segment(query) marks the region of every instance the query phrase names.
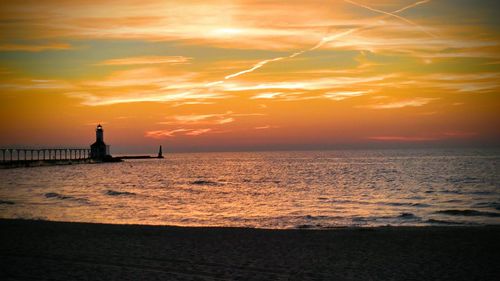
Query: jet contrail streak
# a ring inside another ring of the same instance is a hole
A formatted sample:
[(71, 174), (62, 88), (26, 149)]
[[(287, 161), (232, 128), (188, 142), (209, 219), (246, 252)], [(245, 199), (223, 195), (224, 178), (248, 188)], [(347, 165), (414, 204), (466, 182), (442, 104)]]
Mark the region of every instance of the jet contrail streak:
[(436, 36), (426, 30), (421, 26), (405, 18), (398, 15), (393, 12), (388, 12), (381, 10), (359, 3), (349, 0), (343, 0), (343, 1), (359, 7), (361, 7), (372, 11), (390, 16), (405, 22), (416, 27), (422, 31), (424, 33), (432, 37), (436, 38)]
[[(225, 80), (237, 77), (244, 74), (252, 72), (262, 67), (268, 63), (290, 58), (293, 58), (307, 52), (315, 50), (332, 41), (353, 33), (360, 30), (366, 29), (374, 25), (370, 24), (365, 26), (354, 28), (329, 36), (324, 37), (315, 45), (313, 47), (296, 52), (288, 56), (282, 57), (278, 57), (271, 59), (264, 60), (257, 63), (250, 68), (239, 72), (228, 75), (224, 77)], [(370, 10), (384, 14), (383, 18), (391, 16), (395, 17), (408, 23), (412, 25), (417, 25), (406, 19), (397, 15), (396, 14), (417, 6), (430, 2), (432, 0), (427, 0), (419, 1), (399, 9), (392, 12), (387, 12), (380, 10), (374, 9), (370, 7), (348, 0), (343, 0), (357, 6), (366, 8)], [(215, 84), (219, 84), (224, 82), (222, 81), (218, 81), (213, 83), (209, 83), (206, 85)], [(428, 34), (430, 35), (434, 37), (434, 35)]]
[(393, 13), (397, 14), (398, 13), (402, 12), (406, 10), (429, 2), (432, 0), (422, 0), (424, 1), (420, 1), (413, 4), (409, 5), (397, 10), (392, 12)]
[(252, 67), (252, 68), (245, 70), (229, 75), (225, 76), (225, 79), (230, 79), (241, 75), (247, 73), (251, 72), (261, 67), (270, 62), (278, 61), (283, 59), (286, 57), (279, 57), (271, 59), (270, 59), (259, 62)]

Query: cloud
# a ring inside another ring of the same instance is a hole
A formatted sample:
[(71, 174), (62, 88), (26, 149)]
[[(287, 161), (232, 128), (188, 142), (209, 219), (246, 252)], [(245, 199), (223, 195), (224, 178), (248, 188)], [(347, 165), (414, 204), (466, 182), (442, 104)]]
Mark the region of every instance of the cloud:
[(236, 117), (262, 116), (266, 114), (260, 113), (235, 113), (231, 111), (227, 111), (226, 113), (204, 114), (175, 115), (174, 116), (166, 117), (167, 121), (158, 122), (158, 124), (169, 125), (219, 125), (226, 124), (234, 122)]
[(263, 92), (265, 93), (260, 93), (251, 97), (251, 99), (272, 99), (280, 96), (283, 95), (283, 92)]
[(500, 78), (500, 73), (494, 72), (492, 73), (475, 73), (473, 74), (469, 73), (465, 74), (447, 73), (437, 73), (420, 77), (421, 82), (420, 85), (423, 86), (442, 88), (464, 93), (476, 92), (478, 93), (495, 91), (500, 89), (500, 83), (498, 82)]
[(107, 77), (99, 80), (93, 80), (83, 81), (81, 84), (86, 87), (91, 86), (104, 87), (102, 88), (113, 87), (147, 86), (158, 87), (163, 90), (170, 89), (182, 89), (201, 88), (202, 84), (198, 82), (192, 82), (196, 75), (195, 73), (185, 72), (157, 67), (150, 67), (142, 67), (111, 72)]
[(52, 50), (67, 50), (72, 49), (72, 45), (65, 43), (49, 43), (47, 44), (13, 44), (1, 44), (0, 47), (0, 51), (17, 51), (34, 52), (38, 52)]
[(280, 128), (277, 126), (266, 125), (262, 126), (258, 126), (254, 127), (254, 130), (265, 130), (275, 128)]
[(299, 101), (315, 99), (321, 98), (321, 96), (317, 95), (311, 95), (306, 91), (289, 91), (287, 92), (262, 93), (253, 96), (249, 98), (252, 99), (273, 99), (281, 101)]
[(322, 95), (324, 96), (324, 97), (332, 100), (339, 101), (344, 100), (349, 98), (362, 96), (370, 92), (371, 91), (342, 91), (338, 92), (328, 92)]
[(203, 129), (195, 129), (190, 131), (186, 133), (185, 134), (185, 135), (192, 136), (196, 136), (204, 134), (209, 132), (213, 130), (209, 128), (205, 128)]
[[(224, 80), (235, 78), (244, 74), (250, 73), (260, 68), (269, 63), (294, 58), (307, 52), (313, 51), (321, 47), (326, 44), (353, 33), (357, 31), (365, 29), (374, 25), (378, 21), (375, 21), (369, 24), (360, 25), (359, 27), (353, 28), (347, 30), (323, 37), (311, 47), (294, 52), (287, 56), (281, 56), (259, 61), (251, 67), (225, 76)], [(383, 18), (388, 16), (397, 18), (414, 25), (414, 23), (396, 14), (403, 11), (428, 2), (431, 0), (420, 1), (396, 10), (392, 13), (379, 10), (351, 1), (344, 1), (353, 4), (375, 11), (380, 12), (384, 14)], [(233, 35), (242, 33), (244, 29), (236, 28), (218, 28), (207, 34), (228, 35)], [(212, 82), (208, 85), (223, 83), (223, 79), (219, 81)], [(273, 45), (277, 45), (275, 41)]]
[(182, 56), (145, 56), (141, 57), (132, 57), (115, 59), (105, 60), (97, 65), (111, 65), (115, 66), (120, 65), (138, 65), (161, 64), (168, 64), (173, 65), (182, 64), (186, 64), (190, 62), (191, 58)]
[(173, 124), (178, 125), (184, 125), (189, 124), (189, 125), (212, 124), (218, 124), (218, 125), (230, 123), (236, 120), (230, 116), (234, 116), (233, 112), (228, 111), (230, 112), (218, 114), (204, 114), (198, 115), (194, 114), (188, 115), (176, 115), (168, 118), (167, 117), (168, 121), (159, 122), (158, 124), (171, 125)]
[(88, 80), (79, 82), (71, 92), (65, 94), (70, 97), (81, 99), (81, 104), (89, 106), (101, 106), (127, 103), (150, 102), (167, 102), (172, 104), (172, 106), (178, 106), (188, 104), (209, 104), (216, 100), (230, 97), (230, 95), (215, 91), (204, 85), (207, 83), (198, 81), (198, 73), (186, 72), (156, 67), (143, 67), (125, 70), (115, 71), (103, 79), (97, 80)]
[(68, 89), (74, 89), (75, 85), (69, 83), (61, 80), (53, 80), (31, 79), (18, 79), (11, 81), (4, 81), (0, 84), (0, 88), (6, 89), (19, 90), (47, 90)]
[(172, 137), (179, 135), (192, 136), (196, 136), (208, 133), (212, 131), (212, 129), (210, 128), (195, 129), (177, 128), (179, 129), (167, 130), (158, 130), (148, 131), (145, 133), (145, 137), (149, 138), (153, 138), (157, 139), (161, 138)]
[(305, 53), (313, 51), (320, 48), (324, 45), (335, 41), (359, 31), (371, 28), (372, 27), (378, 25), (378, 21), (379, 22), (386, 17), (394, 17), (404, 21), (408, 23), (418, 27), (427, 34), (433, 36), (433, 35), (407, 19), (397, 15), (396, 14), (411, 8), (430, 2), (430, 0), (419, 1), (394, 11), (395, 12), (387, 12), (372, 8), (368, 6), (351, 1), (347, 0), (343, 1), (352, 4), (374, 11), (384, 14), (382, 17), (377, 20), (373, 20), (369, 23), (361, 24), (357, 27), (346, 30), (330, 35), (324, 36), (311, 47), (294, 52), (287, 56), (281, 56), (273, 58), (263, 60), (257, 63), (251, 67), (247, 69), (225, 76), (224, 79), (231, 79), (239, 76), (244, 74), (252, 72), (260, 68), (269, 63), (283, 60), (288, 59), (294, 58)]
[(150, 102), (161, 102), (184, 103), (197, 103), (212, 99), (222, 99), (227, 96), (214, 93), (192, 92), (181, 92), (159, 91), (132, 91), (128, 94), (118, 93), (108, 96), (97, 95), (89, 92), (81, 91), (67, 92), (66, 95), (70, 97), (82, 99), (82, 104), (89, 106), (101, 106), (119, 104), (127, 103)]
[(176, 129), (172, 130), (160, 130), (148, 131), (145, 133), (145, 137), (152, 138), (157, 138), (172, 137), (176, 134), (184, 132), (190, 131), (190, 129)]
[[(156, 138), (175, 137), (179, 135), (190, 136), (196, 136), (209, 133), (215, 134), (216, 133), (225, 133), (230, 131), (228, 130), (215, 130), (212, 128), (206, 128), (207, 125), (214, 125), (219, 128), (223, 125), (230, 123), (235, 122), (237, 117), (263, 116), (265, 114), (259, 113), (236, 113), (229, 111), (225, 113), (205, 114), (199, 114), (177, 115), (166, 117), (167, 121), (158, 122), (158, 124), (174, 126), (178, 128), (172, 128), (160, 130), (146, 131), (145, 136), (149, 138)], [(202, 129), (198, 127), (203, 126)]]
[(358, 108), (382, 109), (397, 109), (407, 107), (418, 107), (423, 106), (433, 101), (438, 100), (438, 98), (413, 98), (411, 99), (407, 99), (393, 102), (385, 103), (380, 103), (369, 105), (362, 106), (358, 106)]
[(238, 83), (226, 83), (221, 86), (224, 91), (240, 91), (263, 90), (275, 89), (292, 90), (325, 90), (337, 88), (342, 88), (369, 83), (370, 82), (381, 81), (390, 78), (395, 77), (395, 75), (377, 75), (369, 77), (345, 77), (325, 78), (280, 82), (270, 82), (250, 83), (246, 82)]

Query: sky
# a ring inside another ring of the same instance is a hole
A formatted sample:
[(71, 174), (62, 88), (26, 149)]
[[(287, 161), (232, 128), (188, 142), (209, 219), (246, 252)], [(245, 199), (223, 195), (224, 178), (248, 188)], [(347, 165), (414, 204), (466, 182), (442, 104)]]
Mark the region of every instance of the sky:
[(95, 140), (95, 126), (102, 123), (106, 141), (116, 153), (151, 151), (159, 145), (170, 151), (263, 150), (290, 149), (328, 149), (342, 147), (456, 146), (500, 146), (500, 20), (497, 14), (500, 2), (493, 0), (440, 0), (230, 1), (161, 1), (153, 0), (129, 1), (11, 1), (0, 1), (0, 147), (86, 147)]

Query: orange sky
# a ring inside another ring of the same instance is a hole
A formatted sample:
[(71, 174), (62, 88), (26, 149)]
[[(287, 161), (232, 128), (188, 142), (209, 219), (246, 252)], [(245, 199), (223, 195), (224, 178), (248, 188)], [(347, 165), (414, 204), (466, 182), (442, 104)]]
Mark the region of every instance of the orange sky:
[(496, 1), (468, 1), (464, 0), (420, 1), (393, 0), (367, 1), (146, 1), (1, 1), (0, 6), (0, 147), (85, 146), (93, 142), (96, 123), (103, 123), (106, 140), (115, 152), (143, 152), (163, 143), (167, 151), (320, 148), (413, 145), (500, 145), (500, 52), (499, 19), (495, 13), (500, 7)]

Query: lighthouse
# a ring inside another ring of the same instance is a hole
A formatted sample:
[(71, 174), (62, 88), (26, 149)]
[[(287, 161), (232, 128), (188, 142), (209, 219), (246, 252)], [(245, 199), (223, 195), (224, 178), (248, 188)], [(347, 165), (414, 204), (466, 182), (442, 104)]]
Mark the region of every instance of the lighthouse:
[(103, 130), (101, 125), (99, 124), (96, 129), (96, 142), (100, 142), (104, 143), (103, 138)]
[(103, 129), (101, 125), (99, 124), (96, 129), (96, 142), (91, 145), (91, 158), (95, 160), (101, 161), (105, 159), (109, 155), (108, 148), (104, 141)]

